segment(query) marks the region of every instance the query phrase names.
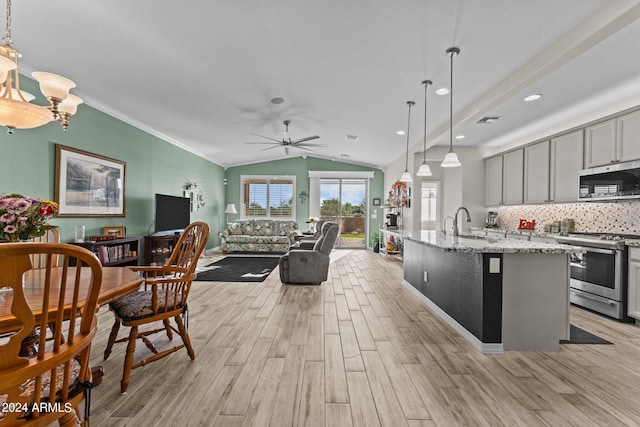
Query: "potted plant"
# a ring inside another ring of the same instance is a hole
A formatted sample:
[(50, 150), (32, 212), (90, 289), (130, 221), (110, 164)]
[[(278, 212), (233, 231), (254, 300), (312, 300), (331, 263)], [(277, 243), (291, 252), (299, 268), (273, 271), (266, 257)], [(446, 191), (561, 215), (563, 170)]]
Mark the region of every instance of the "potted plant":
[(370, 239), (370, 245), (374, 253), (378, 253), (379, 251), (379, 235), (377, 231), (376, 231), (371, 234)]

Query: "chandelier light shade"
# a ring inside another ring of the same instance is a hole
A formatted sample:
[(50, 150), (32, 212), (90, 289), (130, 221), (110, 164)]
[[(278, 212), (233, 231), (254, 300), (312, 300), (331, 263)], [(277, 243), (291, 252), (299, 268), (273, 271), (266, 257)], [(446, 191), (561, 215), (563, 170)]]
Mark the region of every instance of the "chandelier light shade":
[(44, 125), (54, 120), (60, 120), (65, 131), (68, 126), (69, 117), (77, 112), (77, 106), (83, 102), (81, 98), (69, 94), (69, 90), (75, 87), (75, 83), (67, 78), (55, 74), (44, 72), (33, 72), (32, 76), (39, 84), (41, 93), (46, 97), (50, 104), (48, 107), (30, 103), (35, 97), (20, 89), (18, 61), (20, 56), (19, 52), (12, 47), (11, 30), (11, 0), (7, 0), (6, 19), (6, 31), (3, 43), (0, 47), (0, 125), (7, 127), (9, 133), (13, 133), (14, 129), (29, 129)]
[(424, 80), (422, 83), (425, 89), (424, 92), (424, 106), (425, 104), (424, 113), (424, 127), (423, 150), (423, 160), (422, 164), (416, 173), (416, 176), (431, 176), (432, 172), (426, 160), (426, 156), (427, 132), (427, 90), (428, 86), (432, 84), (432, 80)]
[(441, 162), (441, 167), (457, 167), (461, 166), (461, 164), (456, 153), (454, 152), (453, 147), (453, 57), (459, 54), (460, 50), (456, 47), (452, 47), (446, 50), (446, 52), (450, 59), (450, 128), (450, 150), (446, 155), (442, 163)]
[(416, 103), (413, 101), (407, 101), (406, 103), (408, 106), (408, 121), (406, 135), (407, 136), (406, 143), (405, 170), (400, 179), (400, 182), (412, 182), (412, 178), (410, 173), (408, 170), (408, 155), (409, 145), (410, 125), (411, 107)]

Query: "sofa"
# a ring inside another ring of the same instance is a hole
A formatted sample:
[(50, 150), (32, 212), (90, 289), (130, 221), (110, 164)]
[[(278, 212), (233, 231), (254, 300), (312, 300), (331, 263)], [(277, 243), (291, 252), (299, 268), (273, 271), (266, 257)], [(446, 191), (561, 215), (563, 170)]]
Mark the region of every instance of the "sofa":
[(297, 222), (286, 220), (256, 219), (248, 219), (229, 223), (225, 229), (218, 234), (222, 241), (221, 246), (222, 250), (226, 252), (274, 252), (285, 253), (294, 242), (294, 236), (299, 234)]

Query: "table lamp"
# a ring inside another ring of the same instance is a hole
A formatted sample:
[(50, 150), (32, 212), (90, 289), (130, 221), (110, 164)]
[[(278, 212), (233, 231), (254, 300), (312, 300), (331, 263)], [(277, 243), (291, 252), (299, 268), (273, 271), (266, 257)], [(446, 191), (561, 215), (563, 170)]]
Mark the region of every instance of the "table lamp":
[(236, 208), (234, 204), (228, 204), (226, 207), (225, 212), (227, 220), (227, 222), (228, 224), (231, 214), (236, 214), (237, 212)]

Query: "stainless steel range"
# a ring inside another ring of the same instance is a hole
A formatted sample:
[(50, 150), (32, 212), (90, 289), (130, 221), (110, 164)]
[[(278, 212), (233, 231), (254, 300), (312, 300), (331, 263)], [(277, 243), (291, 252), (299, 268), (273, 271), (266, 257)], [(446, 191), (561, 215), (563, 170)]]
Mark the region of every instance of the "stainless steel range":
[(605, 234), (571, 234), (567, 236), (559, 236), (555, 239), (560, 243), (579, 247), (583, 249), (584, 253), (571, 255), (570, 268), (570, 299), (571, 303), (590, 309), (622, 321), (632, 321), (627, 315), (627, 254), (625, 239), (630, 238), (637, 238), (637, 236), (632, 236)]

